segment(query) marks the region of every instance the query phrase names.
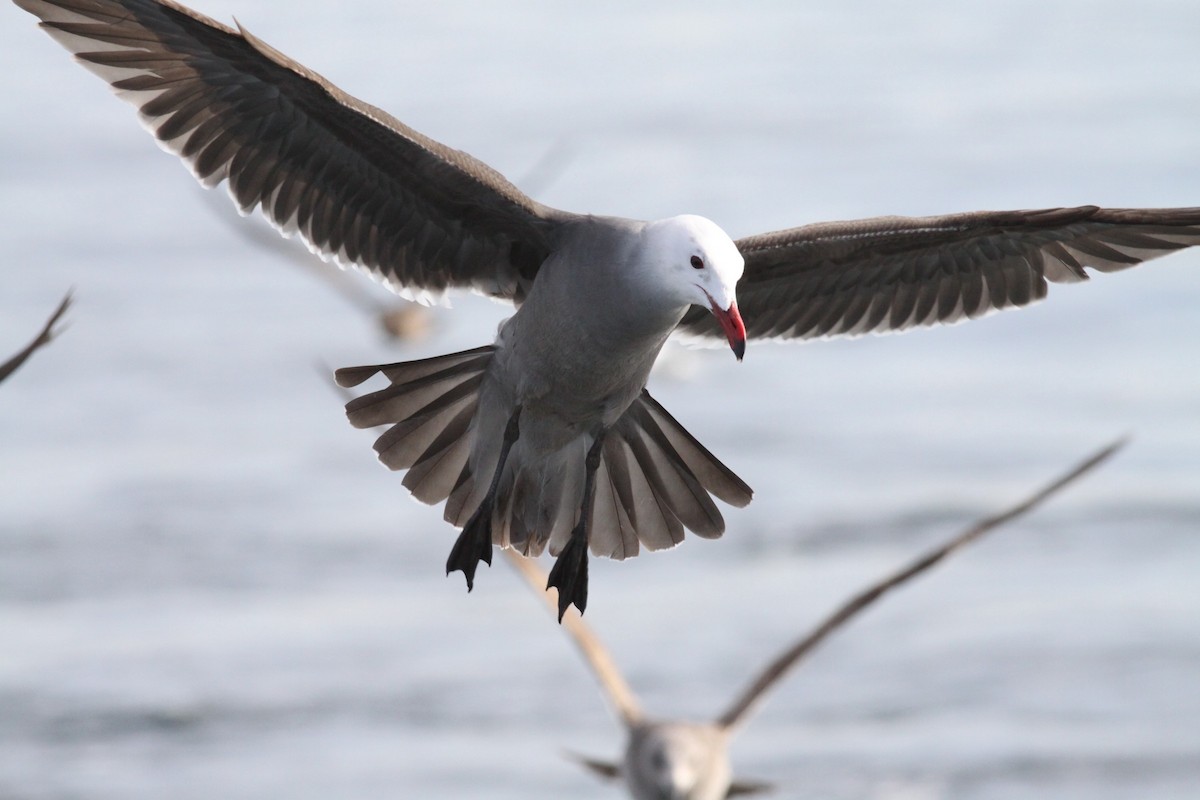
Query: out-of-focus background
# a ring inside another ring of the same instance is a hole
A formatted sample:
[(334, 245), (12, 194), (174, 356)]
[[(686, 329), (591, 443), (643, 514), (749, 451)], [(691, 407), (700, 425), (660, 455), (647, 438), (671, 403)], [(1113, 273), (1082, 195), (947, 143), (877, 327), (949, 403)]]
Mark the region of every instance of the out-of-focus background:
[[(455, 532), (374, 461), (371, 434), (351, 429), (321, 367), (416, 358), (488, 342), (506, 308), (469, 296), (433, 313), (427, 338), (396, 346), (325, 281), (246, 241), (230, 203), (213, 204), (174, 159), (158, 152), (131, 112), (15, 7), (0, 8), (0, 246), (0, 352), (18, 350), (73, 285), (69, 329), (0, 390), (0, 798), (541, 798), (617, 796), (560, 758), (564, 748), (612, 757), (623, 741), (590, 678), (542, 609), (502, 563), (481, 574), (473, 595), (441, 571)], [(740, 366), (727, 351), (670, 350), (650, 387), (663, 404), (758, 491), (750, 508), (730, 511), (727, 536), (620, 564), (594, 560), (589, 615), (653, 712), (702, 717), (716, 713), (762, 662), (859, 586), (984, 513), (1003, 507), (1105, 441), (1132, 432), (1131, 448), (1046, 509), (962, 555), (844, 631), (777, 691), (734, 745), (735, 770), (803, 798), (1193, 798), (1200, 782), (1200, 256), (1190, 251), (1080, 286), (1054, 287), (1043, 305), (952, 328), (853, 341), (753, 346)], [(823, 3), (619, 3), (204, 0), (199, 10), (249, 30), (425, 133), (480, 157), (558, 208), (641, 217), (704, 213), (738, 236), (825, 219), (1066, 205), (1200, 205), (1200, 6), (1193, 2)]]

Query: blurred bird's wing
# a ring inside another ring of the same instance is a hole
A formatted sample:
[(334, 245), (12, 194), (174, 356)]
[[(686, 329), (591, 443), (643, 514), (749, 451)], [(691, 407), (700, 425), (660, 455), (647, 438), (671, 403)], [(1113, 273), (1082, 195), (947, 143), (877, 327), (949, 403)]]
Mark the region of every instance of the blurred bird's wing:
[[(561, 623), (572, 639), (626, 728), (630, 728), (643, 719), (643, 713), (635, 695), (617, 667), (608, 650), (585, 622), (576, 610), (562, 615)], [(547, 589), (548, 576), (537, 565), (534, 559), (521, 556), (510, 549), (504, 549), (508, 560), (529, 586), (546, 604), (554, 614), (558, 615), (557, 591)]]
[(716, 722), (722, 728), (731, 729), (742, 723), (761, 700), (764, 694), (786, 675), (788, 671), (833, 633), (889, 591), (920, 575), (954, 552), (1007, 522), (1031, 510), (1048, 498), (1106, 460), (1126, 443), (1123, 439), (1104, 448), (1020, 503), (999, 514), (981, 520), (954, 538), (855, 595), (799, 641), (778, 655), (751, 683)]
[(570, 752), (566, 752), (566, 756), (587, 769), (595, 775), (605, 780), (619, 780), (621, 777), (620, 766), (612, 762), (598, 760)]

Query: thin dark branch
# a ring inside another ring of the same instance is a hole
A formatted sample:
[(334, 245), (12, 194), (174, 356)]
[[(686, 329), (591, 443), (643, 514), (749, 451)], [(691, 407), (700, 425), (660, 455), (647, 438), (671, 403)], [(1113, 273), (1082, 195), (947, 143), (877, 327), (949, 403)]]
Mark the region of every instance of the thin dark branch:
[(25, 363), (28, 358), (37, 350), (49, 343), (60, 331), (54, 330), (54, 326), (65, 312), (71, 303), (71, 293), (69, 291), (33, 341), (22, 350), (0, 366), (0, 382), (2, 382)]
[(719, 719), (718, 724), (725, 728), (732, 728), (742, 722), (764, 694), (804, 657), (835, 631), (887, 592), (929, 569), (950, 554), (1019, 516), (1033, 509), (1048, 498), (1102, 463), (1126, 443), (1126, 439), (1121, 439), (1104, 448), (1022, 502), (997, 515), (983, 519), (951, 540), (865, 590), (844, 604), (808, 635), (778, 656), (739, 697)]

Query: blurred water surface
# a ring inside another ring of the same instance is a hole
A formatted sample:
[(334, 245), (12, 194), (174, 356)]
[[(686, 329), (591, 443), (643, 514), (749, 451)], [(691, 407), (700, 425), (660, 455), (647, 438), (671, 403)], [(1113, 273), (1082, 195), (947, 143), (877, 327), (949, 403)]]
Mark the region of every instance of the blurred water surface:
[[(16, 351), (73, 285), (69, 330), (0, 390), (0, 798), (613, 797), (559, 757), (564, 748), (613, 756), (621, 746), (615, 724), (574, 654), (505, 566), (484, 572), (472, 596), (440, 573), (454, 533), (373, 460), (370, 435), (350, 428), (318, 367), (419, 357), (489, 342), (504, 307), (460, 296), (424, 342), (393, 347), (322, 281), (247, 243), (171, 158), (158, 153), (131, 113), (13, 6), (0, 10), (0, 242), (0, 348)], [(715, 714), (760, 663), (854, 589), (980, 514), (1000, 508), (1102, 442), (1130, 431), (1134, 446), (1047, 509), (968, 552), (847, 630), (775, 693), (734, 746), (738, 773), (780, 783), (784, 798), (1193, 798), (1200, 784), (1200, 253), (1189, 252), (1081, 286), (1055, 287), (1043, 305), (950, 329), (798, 346), (753, 346), (740, 366), (724, 351), (673, 350), (651, 384), (658, 398), (758, 491), (750, 508), (730, 512), (727, 537), (620, 564), (594, 562), (589, 616), (653, 711), (690, 716)], [(824, 219), (1077, 204), (1200, 205), (1200, 5), (1188, 1), (851, 4), (432, 3), (205, 0), (201, 11), (231, 19), (425, 133), (481, 157), (519, 183), (550, 152), (561, 165), (537, 196), (560, 208), (644, 217), (701, 212), (737, 236)]]

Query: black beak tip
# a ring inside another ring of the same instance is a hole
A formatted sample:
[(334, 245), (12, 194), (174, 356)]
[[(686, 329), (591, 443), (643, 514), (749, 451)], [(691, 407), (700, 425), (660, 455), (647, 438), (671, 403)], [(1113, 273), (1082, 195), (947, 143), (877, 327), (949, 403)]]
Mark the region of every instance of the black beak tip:
[(744, 357), (746, 347), (746, 343), (743, 341), (731, 345), (731, 348), (738, 362), (741, 362)]

